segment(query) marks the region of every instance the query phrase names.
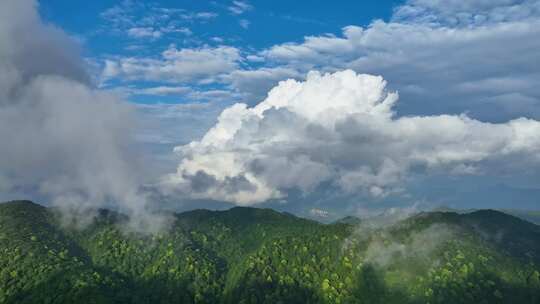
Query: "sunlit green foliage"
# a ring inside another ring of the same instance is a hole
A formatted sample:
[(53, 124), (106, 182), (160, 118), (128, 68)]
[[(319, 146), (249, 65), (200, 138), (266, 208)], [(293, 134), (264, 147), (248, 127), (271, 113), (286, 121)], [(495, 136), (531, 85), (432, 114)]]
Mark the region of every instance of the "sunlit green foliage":
[(540, 303), (540, 227), (498, 212), (482, 211), (466, 215), (450, 213), (432, 213), (419, 215), (387, 228), (368, 229), (348, 221), (325, 225), (267, 209), (237, 208), (222, 212), (199, 210), (178, 214), (170, 229), (159, 234), (145, 235), (126, 231), (122, 215), (100, 210), (95, 221), (83, 229), (65, 228), (53, 211), (29, 202), (18, 201), (0, 204), (0, 303), (371, 303)]

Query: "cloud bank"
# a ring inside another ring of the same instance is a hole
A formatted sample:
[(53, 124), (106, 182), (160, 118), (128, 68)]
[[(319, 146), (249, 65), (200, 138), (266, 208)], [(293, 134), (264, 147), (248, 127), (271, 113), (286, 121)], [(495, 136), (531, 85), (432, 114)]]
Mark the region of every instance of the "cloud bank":
[(237, 68), (238, 63), (241, 59), (239, 50), (233, 47), (226, 46), (210, 47), (205, 46), (197, 49), (178, 49), (174, 46), (171, 46), (162, 53), (162, 59), (140, 58), (136, 57), (122, 58), (118, 61), (112, 60), (106, 60), (103, 75), (104, 79), (119, 77), (129, 80), (148, 80), (153, 81), (164, 80), (168, 82), (179, 83), (192, 81), (203, 82), (213, 82), (215, 77), (228, 72)]
[[(142, 81), (157, 82), (158, 87), (175, 85), (198, 87), (202, 84), (213, 90), (218, 88), (223, 96), (231, 101), (239, 100), (251, 106), (265, 99), (266, 93), (280, 81), (292, 78), (302, 81), (309, 70), (332, 72), (348, 69), (361, 73), (383, 75), (389, 83), (389, 89), (400, 92), (400, 101), (393, 110), (400, 115), (431, 115), (467, 113), (469, 117), (490, 122), (503, 122), (520, 117), (540, 119), (540, 94), (536, 87), (540, 80), (540, 0), (475, 0), (465, 1), (409, 0), (394, 9), (392, 16), (386, 20), (375, 19), (367, 25), (351, 24), (335, 32), (309, 35), (299, 41), (277, 42), (265, 49), (255, 49), (235, 43), (226, 36), (193, 44), (179, 44), (178, 48), (165, 45), (159, 47), (162, 56), (151, 56), (141, 53), (137, 56), (108, 57), (113, 73), (108, 75), (113, 86), (119, 83), (136, 87)], [(170, 48), (185, 55), (167, 58), (162, 53)], [(196, 70), (190, 62), (207, 61)], [(216, 117), (206, 115), (201, 118), (213, 122)], [(208, 56), (206, 60), (189, 58)]]
[(215, 126), (208, 131), (201, 140), (174, 148), (183, 158), (175, 173), (166, 177), (162, 183), (168, 191), (179, 192), (194, 198), (223, 200), (241, 205), (249, 205), (284, 197), (290, 189), (307, 193), (327, 182), (347, 193), (364, 193), (376, 198), (400, 190), (400, 185), (410, 173), (425, 174), (432, 172), (445, 172), (449, 174), (486, 174), (497, 163), (507, 163), (512, 159), (521, 159), (513, 170), (519, 170), (518, 166), (538, 166), (540, 162), (540, 122), (530, 119), (520, 118), (497, 124), (478, 121), (465, 115), (397, 116), (394, 111), (399, 94), (386, 90), (387, 83), (382, 77), (356, 73), (350, 69), (331, 74), (309, 73), (304, 82), (292, 80), (283, 81), (269, 92), (267, 99), (252, 107), (240, 102), (222, 111)]
[(28, 0), (9, 0), (0, 2), (0, 95), (0, 195), (5, 198), (40, 198), (78, 214), (90, 209), (105, 206), (117, 207), (141, 221), (149, 219), (146, 212), (147, 201), (139, 192), (140, 181), (133, 147), (132, 134), (134, 123), (133, 109), (117, 96), (94, 89), (89, 80), (84, 62), (79, 55), (79, 48), (64, 32), (41, 21), (37, 13), (37, 2)]
[[(399, 90), (407, 102), (399, 106), (402, 113), (410, 114), (421, 113), (426, 114), (457, 113), (467, 110), (476, 117), (500, 121), (524, 115), (535, 118), (540, 117), (537, 109), (540, 98), (534, 88), (539, 79), (538, 66), (540, 59), (537, 51), (540, 46), (540, 22), (538, 10), (539, 1), (529, 1), (513, 6), (496, 6), (495, 2), (483, 8), (478, 1), (471, 1), (470, 13), (463, 13), (463, 20), (450, 21), (445, 12), (450, 3), (435, 1), (417, 1), (412, 4), (399, 7), (390, 22), (375, 20), (367, 28), (353, 25), (344, 27), (340, 36), (326, 35), (306, 37), (302, 43), (287, 43), (276, 45), (260, 52), (261, 56), (281, 67), (303, 72), (314, 69), (330, 72), (343, 69), (352, 69), (358, 72), (384, 75), (394, 89)], [(268, 83), (276, 83), (269, 79)]]

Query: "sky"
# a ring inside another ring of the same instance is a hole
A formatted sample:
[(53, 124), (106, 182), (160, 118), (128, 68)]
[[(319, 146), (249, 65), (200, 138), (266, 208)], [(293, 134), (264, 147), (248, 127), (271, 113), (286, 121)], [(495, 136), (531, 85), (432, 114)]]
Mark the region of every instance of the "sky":
[(268, 207), (314, 217), (336, 217), (389, 208), (426, 209), (439, 207), (540, 209), (540, 95), (536, 89), (540, 79), (540, 0), (280, 1), (91, 1), (83, 6), (75, 1), (4, 0), (0, 5), (0, 114), (0, 199), (29, 198), (75, 210), (99, 206), (114, 206), (132, 214), (145, 214), (147, 209), (227, 208), (234, 205)]

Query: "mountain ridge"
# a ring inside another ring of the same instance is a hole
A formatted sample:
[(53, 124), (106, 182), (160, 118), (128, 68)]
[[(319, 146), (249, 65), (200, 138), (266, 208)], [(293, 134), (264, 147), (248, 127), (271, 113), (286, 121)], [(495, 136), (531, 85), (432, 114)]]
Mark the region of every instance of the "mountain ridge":
[(442, 212), (420, 213), (389, 226), (365, 230), (361, 224), (325, 224), (269, 209), (238, 207), (223, 211), (195, 210), (176, 214), (168, 230), (150, 236), (127, 230), (111, 211), (97, 212), (97, 219), (89, 227), (74, 229), (62, 226), (56, 213), (47, 208), (29, 201), (12, 201), (0, 205), (0, 303), (172, 303), (448, 303), (510, 303), (536, 303), (540, 298), (539, 250), (540, 230), (538, 226), (498, 211), (480, 211), (468, 214)]

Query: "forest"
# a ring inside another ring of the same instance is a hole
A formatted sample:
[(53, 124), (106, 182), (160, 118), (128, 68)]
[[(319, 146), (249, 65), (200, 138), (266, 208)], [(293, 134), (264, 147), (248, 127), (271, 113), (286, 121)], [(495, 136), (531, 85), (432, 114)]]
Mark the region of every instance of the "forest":
[(126, 216), (112, 211), (99, 210), (91, 223), (84, 227), (71, 227), (61, 221), (57, 210), (26, 201), (13, 201), (0, 204), (0, 303), (304, 303), (540, 303), (540, 226), (498, 211), (480, 210), (465, 214), (450, 212), (424, 212), (390, 225), (364, 225), (362, 221), (349, 219), (328, 225), (268, 209), (236, 207), (226, 211), (195, 210), (176, 214), (169, 228), (159, 233), (143, 234), (126, 229)]

